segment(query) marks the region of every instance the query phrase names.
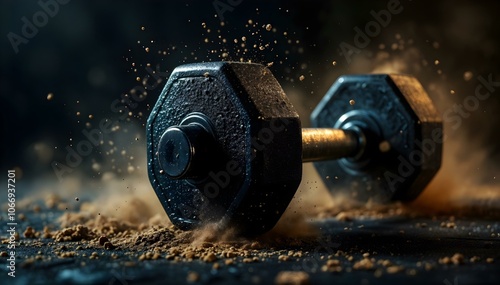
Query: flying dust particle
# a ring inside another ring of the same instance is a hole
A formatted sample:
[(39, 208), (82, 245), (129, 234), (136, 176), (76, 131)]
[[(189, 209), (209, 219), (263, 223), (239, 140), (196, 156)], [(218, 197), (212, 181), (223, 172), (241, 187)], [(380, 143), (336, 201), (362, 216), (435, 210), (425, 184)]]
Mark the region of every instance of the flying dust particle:
[(467, 81), (471, 80), (473, 76), (473, 73), (470, 71), (465, 71), (463, 77), (465, 81)]
[(439, 60), (435, 60), (434, 63), (435, 65), (439, 65), (440, 63), (440, 61)]
[(145, 29), (144, 25), (143, 27), (142, 25), (141, 30), (144, 31)]
[(54, 98), (54, 94), (52, 93), (48, 93), (47, 98), (48, 101), (50, 101)]
[(379, 148), (380, 152), (385, 153), (390, 151), (391, 147), (390, 143), (386, 140), (382, 141), (379, 145)]
[(303, 76), (302, 74), (299, 78), (300, 81), (303, 81), (305, 78), (304, 74)]
[(186, 278), (186, 281), (190, 283), (198, 282), (200, 279), (200, 275), (196, 272), (189, 272)]
[(271, 31), (272, 29), (272, 25), (271, 24), (267, 24), (265, 27), (265, 28), (267, 31)]
[(278, 273), (278, 274), (275, 278), (275, 284), (309, 284), (309, 274), (303, 271), (282, 271)]
[(92, 170), (97, 171), (99, 171), (101, 169), (101, 165), (97, 163), (93, 163), (92, 166)]
[(349, 102), (349, 103), (351, 106), (355, 105), (355, 100), (351, 99)]
[(455, 94), (455, 91), (454, 90), (450, 90), (450, 94)]
[(332, 61), (332, 65), (335, 66), (337, 65), (337, 63), (334, 59), (334, 61)]

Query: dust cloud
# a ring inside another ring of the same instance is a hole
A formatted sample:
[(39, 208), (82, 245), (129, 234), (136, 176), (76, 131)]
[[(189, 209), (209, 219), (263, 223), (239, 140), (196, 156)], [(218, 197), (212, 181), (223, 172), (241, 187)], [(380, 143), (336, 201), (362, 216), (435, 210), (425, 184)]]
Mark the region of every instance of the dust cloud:
[[(146, 223), (152, 219), (163, 221), (169, 225), (168, 219), (148, 180), (145, 153), (146, 146), (144, 140), (130, 148), (130, 142), (134, 140), (133, 132), (142, 131), (143, 127), (135, 125), (135, 131), (124, 134), (113, 141), (113, 148), (118, 150), (126, 149), (126, 159), (107, 159), (92, 166), (94, 172), (93, 179), (88, 179), (88, 173), (74, 174), (64, 182), (56, 185), (41, 183), (34, 195), (24, 201), (26, 205), (39, 198), (45, 199), (47, 195), (59, 195), (65, 200), (69, 211), (77, 211), (94, 215), (105, 215), (133, 224)], [(471, 140), (466, 129), (474, 128), (475, 121), (464, 119), (461, 128), (455, 130), (450, 127), (450, 123), (445, 120), (444, 131), (447, 137), (443, 149), (442, 168), (417, 200), (408, 206), (418, 211), (429, 211), (450, 214), (456, 214), (457, 209), (480, 209), (476, 213), (500, 212), (500, 193), (496, 176), (499, 172), (499, 166), (489, 159), (489, 151), (482, 143), (481, 134), (476, 134), (475, 140)], [(418, 78), (435, 103), (439, 113), (443, 114), (461, 99), (452, 93), (460, 93), (460, 87), (471, 82), (470, 76), (452, 78), (440, 64), (451, 58), (432, 58), (426, 55), (422, 48), (423, 42), (404, 37), (404, 33), (389, 34), (383, 39), (384, 43), (370, 51), (372, 57), (362, 54), (355, 56), (346, 73), (403, 73), (410, 74)], [(292, 202), (270, 235), (300, 237), (317, 235), (318, 231), (310, 222), (320, 217), (325, 218), (321, 213), (338, 213), (350, 207), (367, 207), (372, 209), (374, 205), (361, 205), (344, 197), (332, 196), (311, 164), (304, 164), (304, 172), (302, 182)], [(230, 240), (235, 238), (231, 230), (218, 238), (212, 225), (208, 225), (193, 234), (195, 243), (215, 239)], [(328, 74), (324, 74), (321, 80), (330, 85), (339, 74), (339, 64)], [(468, 38), (462, 32), (456, 33), (455, 24), (449, 27), (462, 42)], [(293, 102), (299, 102), (300, 95), (292, 91), (287, 93)], [(310, 112), (299, 105), (295, 105), (302, 117), (308, 116)], [(118, 165), (129, 165), (120, 174), (115, 173)], [(339, 55), (333, 55), (325, 64), (331, 65), (332, 61), (339, 60)], [(483, 101), (476, 112), (482, 112), (483, 108), (489, 102)], [(439, 43), (429, 43), (435, 49), (439, 49)], [(80, 202), (73, 201), (76, 196), (81, 196)], [(51, 160), (44, 155), (43, 161)], [(401, 26), (400, 30), (411, 30)], [(45, 145), (37, 145), (38, 150)], [(451, 85), (455, 91), (450, 93)], [(129, 158), (134, 157), (132, 165)]]

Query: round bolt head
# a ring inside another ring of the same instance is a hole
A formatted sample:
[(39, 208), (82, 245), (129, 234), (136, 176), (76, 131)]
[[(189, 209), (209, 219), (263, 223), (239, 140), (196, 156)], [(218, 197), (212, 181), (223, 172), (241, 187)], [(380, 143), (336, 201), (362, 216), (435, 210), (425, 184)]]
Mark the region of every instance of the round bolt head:
[(442, 148), (442, 121), (435, 109), (431, 100), (419, 82), (411, 76), (379, 74), (381, 75), (356, 75), (342, 76), (335, 82), (313, 112), (311, 118), (313, 127), (356, 129), (361, 130), (360, 143), (366, 146), (356, 157), (329, 161), (315, 162), (316, 168), (333, 194), (342, 194), (363, 201), (372, 200), (383, 202), (394, 200), (409, 201), (417, 197), (434, 176), (440, 167)]
[[(288, 100), (278, 82), (266, 67), (256, 64), (225, 62), (182, 65), (173, 71), (149, 117), (147, 125), (148, 167), (149, 178), (158, 197), (172, 222), (181, 229), (191, 229), (208, 222), (217, 222), (223, 227), (236, 227), (243, 235), (256, 235), (270, 230), (279, 219), (291, 200), (300, 182), (302, 169), (301, 154), (301, 133), (299, 117)], [(158, 156), (160, 141), (167, 128), (181, 124), (186, 116), (195, 113), (203, 114), (212, 124), (215, 141), (213, 148), (214, 157), (208, 160), (209, 173), (203, 178), (198, 177), (195, 181), (188, 179), (173, 179), (164, 173)]]
[(158, 159), (162, 170), (170, 177), (175, 178), (182, 176), (188, 169), (193, 155), (191, 143), (188, 136), (179, 127), (169, 127), (164, 133), (159, 141), (158, 154)]

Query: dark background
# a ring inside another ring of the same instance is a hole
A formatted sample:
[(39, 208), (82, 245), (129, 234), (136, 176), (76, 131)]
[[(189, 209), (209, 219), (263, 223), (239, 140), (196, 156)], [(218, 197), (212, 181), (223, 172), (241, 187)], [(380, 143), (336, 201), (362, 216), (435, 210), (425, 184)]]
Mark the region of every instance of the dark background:
[[(191, 62), (221, 60), (222, 50), (228, 51), (228, 60), (244, 59), (262, 63), (275, 62), (271, 68), (307, 124), (309, 114), (337, 76), (348, 73), (368, 73), (389, 62), (403, 64), (395, 69), (416, 75), (436, 103), (440, 114), (474, 93), (478, 75), (499, 77), (500, 22), (498, 15), (500, 4), (496, 1), (400, 1), (404, 12), (393, 16), (391, 21), (349, 65), (339, 51), (340, 42), (352, 44), (356, 26), (362, 28), (373, 19), (369, 12), (385, 9), (388, 1), (244, 1), (223, 14), (226, 25), (220, 26), (212, 1), (72, 1), (59, 7), (58, 13), (47, 22), (27, 44), (21, 44), (16, 55), (7, 37), (9, 31), (21, 35), (22, 17), (32, 18), (41, 8), (36, 1), (3, 0), (0, 7), (1, 67), (0, 81), (2, 117), (1, 171), (18, 166), (26, 179), (46, 175), (47, 179), (56, 179), (51, 166), (53, 160), (63, 162), (66, 154), (65, 147), (83, 139), (81, 131), (94, 127), (104, 117), (115, 121), (120, 115), (111, 111), (110, 104), (137, 85), (136, 77), (145, 77), (147, 62), (154, 69), (169, 73), (178, 65)], [(500, 155), (498, 140), (499, 91), (495, 91), (487, 101), (482, 101), (478, 110), (469, 115), (451, 137), (464, 142), (454, 155), (459, 156), (484, 151), (494, 167)], [(116, 145), (103, 144), (86, 157), (78, 170), (98, 178), (100, 174), (91, 171), (91, 163), (113, 160), (112, 170), (120, 169), (119, 157), (108, 151), (117, 146), (115, 153), (132, 148), (145, 152), (144, 127), (147, 117), (165, 81), (158, 88), (149, 92), (146, 100), (140, 102), (130, 118), (123, 122), (120, 135), (112, 134), (104, 141), (113, 140)], [(247, 36), (250, 43), (272, 43), (264, 51), (250, 47), (248, 52), (238, 52), (238, 46), (232, 40)], [(389, 47), (401, 38), (407, 42), (403, 50), (393, 50)], [(261, 26), (270, 23), (277, 32), (266, 32)], [(467, 70), (475, 76), (467, 82), (463, 78)], [(257, 28), (247, 27), (249, 18), (258, 23)], [(379, 55), (381, 43), (385, 46), (386, 57)], [(54, 93), (54, 99), (47, 100), (48, 93)], [(305, 75), (306, 80), (299, 82), (299, 75)], [(251, 36), (253, 30), (259, 30), (259, 35)], [(223, 44), (218, 36), (228, 39)], [(209, 34), (202, 23), (212, 30)], [(166, 56), (157, 52), (167, 51)]]

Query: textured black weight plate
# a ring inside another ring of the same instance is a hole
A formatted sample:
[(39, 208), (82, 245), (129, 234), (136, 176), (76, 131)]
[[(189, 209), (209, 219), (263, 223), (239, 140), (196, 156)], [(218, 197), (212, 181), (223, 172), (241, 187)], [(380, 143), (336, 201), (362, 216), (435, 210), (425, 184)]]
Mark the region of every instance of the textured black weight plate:
[[(288, 205), (296, 190), (301, 178), (301, 141), (300, 122), (297, 114), (288, 100), (279, 84), (267, 68), (257, 64), (222, 62), (183, 65), (175, 69), (170, 77), (149, 117), (147, 128), (148, 160), (148, 171), (151, 182), (159, 199), (173, 223), (181, 229), (191, 229), (207, 222), (220, 222), (222, 227), (235, 226), (244, 234), (259, 234), (272, 228)], [(204, 180), (193, 183), (188, 180), (169, 179), (161, 169), (157, 155), (159, 139), (168, 127), (178, 125), (189, 113), (200, 112), (211, 120), (219, 148), (217, 158), (213, 162), (213, 168)]]
[(346, 158), (330, 161), (316, 162), (315, 166), (332, 193), (341, 193), (362, 201), (373, 199), (380, 202), (395, 200), (409, 201), (417, 197), (433, 177), (440, 167), (442, 144), (442, 122), (429, 97), (417, 80), (410, 76), (396, 75), (353, 75), (340, 77), (333, 85), (311, 115), (312, 127), (339, 128), (360, 128), (366, 136), (366, 149), (364, 154), (357, 158)]

